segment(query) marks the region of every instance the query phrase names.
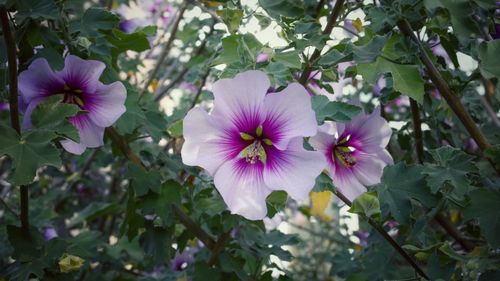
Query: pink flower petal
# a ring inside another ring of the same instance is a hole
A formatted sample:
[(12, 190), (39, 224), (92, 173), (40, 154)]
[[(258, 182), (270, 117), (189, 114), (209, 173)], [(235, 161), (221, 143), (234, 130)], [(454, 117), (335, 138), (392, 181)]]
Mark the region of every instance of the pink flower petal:
[(356, 177), (363, 185), (368, 186), (374, 185), (380, 183), (380, 180), (383, 173), (383, 170), (386, 165), (381, 159), (376, 158), (376, 156), (368, 154), (359, 154), (356, 158), (357, 164), (351, 169)]
[(104, 130), (105, 128), (97, 125), (91, 121), (87, 114), (81, 114), (70, 118), (69, 121), (77, 128), (79, 133), (80, 143), (81, 144), (87, 147), (92, 147), (90, 148), (98, 147), (103, 145)]
[(50, 95), (64, 88), (64, 82), (50, 67), (46, 59), (42, 58), (38, 58), (31, 63), (27, 70), (22, 72), (19, 76), (19, 90), (24, 102), (28, 104), (34, 99)]
[(270, 85), (269, 79), (266, 74), (260, 71), (247, 71), (237, 75), (231, 79), (221, 79), (214, 83), (212, 89), (214, 96), (214, 109), (211, 115), (222, 120), (228, 120), (223, 123), (229, 126), (245, 125), (238, 122), (242, 118), (262, 120), (262, 106), (265, 96)]
[(220, 144), (223, 138), (223, 133), (218, 127), (211, 116), (201, 108), (194, 108), (188, 112), (183, 122), (183, 133), (185, 140), (181, 152), (183, 163), (192, 166), (199, 166), (207, 170), (212, 176), (219, 167), (226, 159), (223, 148)]
[(247, 163), (242, 159), (238, 160), (233, 160), (225, 162), (217, 171), (214, 178), (214, 182), (215, 186), (222, 196), (231, 213), (241, 215), (250, 220), (259, 220), (264, 218), (267, 213), (266, 198), (272, 191), (265, 186), (262, 174), (262, 166), (257, 164), (252, 165)]
[(326, 165), (324, 157), (320, 152), (310, 151), (306, 151), (303, 147), (303, 141), (302, 137), (298, 137), (290, 141), (289, 145), (285, 151), (277, 150), (269, 155), (268, 162), (264, 168), (264, 180), (267, 186), (274, 190), (284, 190), (294, 199), (299, 201), (305, 199), (314, 186), (316, 177), (319, 175)]
[(98, 84), (99, 78), (103, 72), (105, 68), (105, 64), (99, 61), (93, 60), (85, 60), (73, 55), (68, 55), (65, 59), (65, 64), (64, 69), (57, 73), (64, 81), (69, 87), (80, 89), (87, 93), (94, 92)]
[(268, 94), (264, 100), (264, 105), (266, 116), (263, 126), (265, 131), (269, 133), (271, 141), (278, 149), (283, 150), (287, 147), (289, 142), (292, 138), (299, 137), (312, 136), (316, 134), (317, 130), (317, 123), (314, 110), (312, 110), (310, 97), (304, 87), (297, 83), (291, 83), (282, 92)]
[(337, 169), (336, 173), (334, 175), (330, 175), (336, 188), (344, 195), (350, 200), (353, 201), (357, 197), (366, 191), (366, 187), (358, 180), (351, 170), (347, 169), (341, 168), (341, 170)]
[(77, 155), (81, 155), (86, 150), (86, 146), (83, 145), (79, 143), (77, 143), (69, 139), (65, 139), (65, 140), (60, 141), (61, 144), (65, 150), (73, 154)]
[(120, 82), (115, 82), (109, 85), (105, 85), (97, 81), (97, 86), (94, 93), (89, 93), (86, 97), (87, 104), (84, 105), (84, 109), (88, 111), (89, 118), (96, 124), (98, 124), (102, 127), (108, 127), (114, 124), (118, 119), (126, 110), (124, 104), (126, 99), (127, 93), (125, 86)]

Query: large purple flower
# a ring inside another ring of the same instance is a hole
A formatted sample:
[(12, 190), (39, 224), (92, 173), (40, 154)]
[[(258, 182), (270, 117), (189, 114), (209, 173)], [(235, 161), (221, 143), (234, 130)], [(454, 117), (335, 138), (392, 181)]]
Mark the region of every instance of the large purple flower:
[(323, 153), (328, 162), (327, 169), (333, 181), (334, 185), (345, 195), (351, 200), (355, 198), (366, 191), (366, 186), (373, 185), (379, 183), (385, 165), (393, 163), (392, 156), (384, 149), (389, 141), (392, 132), (387, 122), (383, 118), (379, 116), (379, 109), (368, 115), (364, 114), (359, 115), (348, 123), (328, 123), (320, 127), (318, 134), (310, 139), (310, 144), (317, 150)]
[(238, 74), (234, 79), (221, 79), (214, 84), (212, 89), (215, 97), (213, 110), (210, 114), (199, 108), (191, 109), (184, 120), (184, 134), (185, 142), (181, 150), (183, 162), (187, 165), (201, 166), (214, 176), (215, 186), (232, 212), (253, 220), (264, 218), (267, 212), (265, 199), (274, 190), (285, 190), (293, 198), (297, 200), (305, 199), (313, 186), (316, 177), (321, 171), (325, 164), (321, 154), (313, 151), (306, 151), (303, 147), (303, 137), (315, 135), (317, 130), (316, 120), (307, 91), (299, 83), (292, 83), (281, 92), (265, 94), (270, 85), (269, 78), (261, 71), (248, 71)]
[(30, 117), (32, 112), (44, 98), (54, 95), (63, 95), (63, 102), (78, 105), (84, 113), (72, 117), (68, 120), (78, 129), (80, 140), (79, 144), (69, 139), (61, 141), (62, 146), (69, 152), (76, 154), (82, 154), (87, 147), (92, 148), (102, 146), (105, 127), (111, 126), (126, 110), (124, 104), (126, 97), (126, 90), (121, 81), (106, 85), (100, 82), (99, 78), (105, 69), (105, 64), (99, 61), (82, 59), (72, 55), (68, 55), (65, 60), (65, 67), (60, 71), (52, 71), (46, 59), (40, 58), (33, 61), (27, 70), (19, 74), (19, 89), (23, 101), (28, 105), (24, 115), (23, 128), (28, 130), (31, 126)]

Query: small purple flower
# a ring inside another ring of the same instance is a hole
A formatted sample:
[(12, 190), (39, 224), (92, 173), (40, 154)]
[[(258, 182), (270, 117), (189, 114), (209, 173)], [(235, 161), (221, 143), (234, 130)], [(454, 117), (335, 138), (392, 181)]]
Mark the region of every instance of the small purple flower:
[(222, 79), (213, 84), (212, 88), (215, 98), (213, 111), (209, 114), (198, 107), (190, 110), (184, 120), (184, 135), (185, 141), (181, 153), (184, 164), (192, 166), (200, 166), (214, 176), (214, 183), (231, 212), (253, 220), (263, 219), (267, 213), (266, 198), (273, 190), (285, 190), (293, 198), (297, 200), (305, 199), (312, 188), (316, 177), (325, 165), (322, 155), (318, 152), (306, 151), (303, 147), (303, 137), (315, 135), (317, 130), (315, 114), (311, 107), (311, 102), (306, 90), (299, 83), (292, 83), (281, 92), (266, 94), (271, 84), (266, 74), (260, 71), (246, 71), (231, 79)]
[(179, 88), (190, 92), (195, 93), (197, 92), (198, 88), (191, 83), (187, 82), (182, 82), (179, 86)]
[(437, 41), (431, 41), (430, 44), (432, 45), (431, 49), (433, 54), (436, 56), (442, 57), (445, 61), (446, 64), (448, 65), (452, 63), (450, 58), (447, 52), (443, 47), (439, 40)]
[(181, 254), (177, 251), (174, 257), (170, 262), (170, 268), (172, 271), (176, 271), (178, 272), (184, 270), (188, 265), (188, 264), (193, 262), (194, 260), (194, 254), (197, 250), (193, 248), (186, 248)]
[(493, 34), (491, 34), (494, 39), (500, 39), (500, 23), (495, 23), (495, 33)]
[(344, 24), (343, 26), (345, 30), (344, 31), (344, 35), (349, 38), (352, 38), (355, 34), (359, 33), (354, 25), (352, 20), (344, 20)]
[(268, 61), (269, 59), (269, 55), (266, 53), (262, 52), (258, 54), (256, 58), (256, 63), (263, 63)]
[(470, 153), (473, 153), (477, 151), (478, 147), (477, 143), (472, 138), (468, 138), (465, 142), (464, 147), (465, 150)]
[(360, 114), (348, 123), (326, 123), (320, 127), (318, 134), (310, 139), (310, 144), (324, 155), (328, 163), (326, 168), (336, 187), (349, 199), (353, 200), (358, 196), (366, 191), (366, 186), (373, 185), (379, 183), (385, 166), (393, 163), (392, 157), (385, 149), (390, 139), (392, 132), (386, 120), (379, 116), (379, 108), (370, 114)]
[(22, 99), (28, 105), (24, 114), (23, 129), (27, 129), (31, 127), (30, 117), (32, 112), (41, 101), (47, 97), (54, 95), (63, 95), (63, 103), (76, 104), (84, 113), (72, 117), (68, 120), (79, 130), (80, 144), (68, 139), (61, 141), (61, 144), (68, 152), (81, 155), (87, 147), (92, 148), (103, 146), (104, 128), (113, 125), (116, 121), (126, 110), (124, 104), (126, 97), (126, 90), (121, 81), (106, 85), (100, 82), (99, 78), (105, 69), (105, 64), (99, 61), (82, 59), (72, 55), (68, 55), (65, 60), (65, 67), (60, 71), (52, 71), (46, 59), (40, 58), (33, 61), (27, 70), (19, 74), (19, 88)]
[(362, 247), (366, 247), (368, 246), (368, 242), (369, 232), (360, 230), (353, 232), (354, 236), (356, 236), (360, 241), (360, 243), (359, 243)]
[(54, 238), (58, 237), (57, 231), (54, 228), (50, 227), (45, 227), (43, 231), (43, 235), (45, 240), (50, 240)]
[(375, 96), (380, 96), (382, 89), (386, 87), (386, 81), (384, 77), (380, 77), (377, 81), (373, 86), (372, 91)]
[(132, 20), (124, 20), (119, 23), (118, 28), (124, 32), (127, 33), (133, 33), (139, 26), (138, 22), (134, 19), (130, 19)]
[(0, 102), (0, 111), (8, 111), (10, 110), (10, 106), (8, 102)]

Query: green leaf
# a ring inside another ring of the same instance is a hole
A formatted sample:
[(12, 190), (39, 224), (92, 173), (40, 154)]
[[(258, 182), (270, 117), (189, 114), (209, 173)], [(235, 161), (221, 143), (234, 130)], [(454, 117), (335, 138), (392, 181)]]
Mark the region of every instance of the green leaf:
[(54, 95), (43, 100), (33, 111), (31, 118), (31, 122), (35, 128), (46, 130), (53, 130), (60, 135), (64, 135), (78, 142), (79, 138), (78, 130), (66, 118), (74, 116), (80, 111), (78, 105), (63, 103), (61, 95)]
[(6, 154), (13, 158), (15, 168), (10, 178), (10, 182), (15, 185), (25, 185), (31, 183), (36, 174), (36, 170), (46, 165), (51, 165), (55, 167), (61, 166), (59, 152), (50, 141), (56, 136), (53, 132), (41, 131), (34, 131), (30, 132), (20, 137), (14, 129), (0, 125), (0, 131), (3, 131), (0, 135), (0, 155)]
[(329, 120), (343, 122), (349, 121), (361, 112), (361, 108), (357, 106), (342, 102), (336, 102), (338, 101), (330, 102), (328, 98), (322, 95), (312, 96), (312, 107), (316, 113), (316, 117), (319, 124), (323, 123), (324, 120)]
[(367, 44), (360, 46), (350, 45), (350, 49), (352, 49), (353, 55), (354, 60), (359, 64), (364, 63), (369, 63), (375, 61), (377, 57), (381, 54), (382, 50), (389, 37), (377, 35), (371, 39)]
[(500, 226), (500, 217), (498, 214), (498, 209), (500, 205), (500, 195), (498, 191), (492, 191), (484, 189), (474, 191), (470, 193), (470, 204), (465, 208), (464, 215), (466, 220), (478, 220), (480, 224), (482, 237), (485, 237), (489, 244), (494, 248), (500, 248)]
[(115, 203), (97, 202), (92, 202), (68, 222), (68, 227), (70, 228), (75, 226), (85, 221), (91, 221), (97, 218), (116, 213), (120, 209), (119, 205)]
[(273, 58), (274, 61), (281, 63), (290, 68), (293, 68), (300, 69), (302, 66), (299, 56), (300, 53), (297, 51), (289, 51), (287, 52), (276, 52), (275, 56)]
[(134, 91), (129, 88), (127, 88), (128, 95), (126, 101), (125, 100), (126, 111), (117, 121), (116, 125), (121, 133), (126, 134), (130, 134), (134, 132), (138, 127), (146, 123), (146, 117), (143, 110), (139, 105), (138, 100), (138, 94)]
[(496, 168), (500, 170), (500, 144), (495, 144), (497, 145), (493, 145), (485, 150), (484, 152), (485, 156), (489, 158), (492, 161)]
[(36, 19), (42, 19), (40, 20), (47, 19), (55, 20), (58, 18), (59, 10), (54, 1), (55, 0), (18, 0), (17, 5), (18, 12), (15, 14), (16, 20), (19, 20), (21, 22), (25, 21), (27, 18)]
[(47, 60), (53, 70), (61, 70), (64, 66), (64, 59), (60, 53), (54, 49), (52, 48), (44, 48), (42, 49), (37, 51), (35, 57), (39, 57), (44, 58)]
[(402, 162), (395, 165), (385, 167), (381, 182), (376, 188), (383, 213), (387, 214), (389, 211), (397, 221), (403, 224), (409, 223), (411, 211), (411, 199), (417, 200), (426, 207), (434, 207), (438, 200), (436, 196), (432, 195), (426, 186), (422, 172), (423, 168), (420, 166), (408, 166)]
[(69, 30), (71, 33), (80, 32), (85, 36), (95, 37), (99, 35), (101, 30), (110, 30), (116, 27), (120, 21), (120, 17), (102, 8), (92, 7), (85, 11), (80, 21), (74, 22), (70, 24)]
[(365, 216), (368, 218), (372, 218), (378, 220), (381, 214), (380, 205), (376, 192), (365, 192), (354, 200), (351, 207), (348, 211), (351, 213), (360, 214)]
[(335, 189), (333, 185), (332, 179), (326, 174), (324, 173), (322, 173), (316, 178), (315, 183), (315, 184), (312, 190), (313, 192), (332, 191), (332, 193)]
[(422, 103), (424, 95), (424, 81), (420, 74), (418, 66), (414, 65), (404, 65), (391, 62), (381, 57), (378, 57), (375, 63), (367, 64), (357, 64), (357, 70), (358, 74), (362, 75), (369, 83), (374, 84), (382, 73), (391, 73), (394, 84), (394, 89), (399, 92), (416, 100), (417, 102)]
[(437, 8), (443, 8), (448, 11), (452, 26), (457, 35), (467, 37), (471, 37), (480, 34), (480, 32), (477, 26), (472, 17), (474, 13), (471, 1), (467, 0), (425, 0), (424, 4), (427, 9), (432, 12)]
[(500, 65), (498, 62), (498, 56), (500, 53), (500, 40), (494, 40), (487, 42), (483, 42), (479, 47), (479, 58), (480, 62), (479, 67), (482, 74), (488, 79), (497, 77), (498, 79), (500, 76)]
[(429, 187), (434, 194), (441, 190), (445, 183), (449, 183), (453, 186), (453, 190), (452, 194), (459, 200), (462, 200), (468, 192), (470, 188), (470, 182), (467, 176), (468, 174), (477, 170), (472, 161), (474, 157), (465, 153), (458, 149), (449, 146), (445, 146), (429, 151), (436, 162), (436, 164), (425, 164), (422, 174), (427, 175), (426, 180)]
[(158, 194), (151, 192), (144, 196), (140, 197), (137, 204), (138, 208), (140, 208), (147, 214), (157, 214), (162, 220), (164, 225), (169, 225), (173, 222), (172, 205), (173, 204), (179, 205), (181, 202), (181, 192), (182, 186), (178, 183), (172, 180), (169, 180), (162, 184)]
[(230, 64), (234, 62), (236, 62), (240, 60), (237, 49), (238, 49), (238, 41), (239, 35), (231, 35), (222, 39), (222, 51), (220, 55), (215, 59), (214, 60), (212, 64), (213, 66), (221, 64)]
[(180, 119), (171, 124), (167, 129), (169, 134), (173, 137), (179, 137), (183, 135), (183, 121), (184, 120)]
[(287, 17), (298, 17), (304, 15), (304, 10), (303, 3), (298, 0), (259, 0), (259, 5), (263, 8), (272, 16), (278, 19), (280, 15)]
[(117, 29), (113, 32), (115, 36), (108, 36), (108, 41), (116, 48), (116, 52), (119, 54), (129, 50), (137, 52), (141, 52), (150, 49), (150, 45), (147, 37), (148, 35), (144, 32), (140, 30), (129, 34)]
[(7, 234), (10, 244), (14, 248), (14, 252), (13, 257), (18, 260), (24, 262), (31, 261), (42, 255), (43, 237), (35, 228), (30, 228), (29, 233), (20, 227), (9, 225), (5, 228), (7, 228)]
[(326, 66), (335, 65), (339, 63), (347, 61), (352, 60), (352, 55), (351, 53), (345, 54), (335, 49), (331, 51), (330, 51), (326, 54), (322, 56), (321, 57), (318, 61), (318, 64)]
[(268, 209), (268, 217), (273, 217), (278, 211), (283, 209), (288, 198), (287, 192), (283, 191), (274, 191), (269, 195), (267, 196), (266, 201)]
[(136, 237), (138, 233), (140, 228), (144, 227), (145, 220), (143, 215), (138, 214), (137, 209), (137, 204), (135, 195), (134, 190), (130, 185), (128, 188), (128, 195), (127, 206), (124, 219), (122, 224), (120, 227), (120, 235), (127, 234), (128, 241), (132, 241)]
[(230, 33), (233, 34), (237, 31), (240, 25), (241, 21), (243, 17), (243, 10), (239, 9), (231, 9), (227, 8), (225, 9), (216, 11), (217, 15), (221, 17), (223, 21), (226, 25)]
[(150, 190), (156, 193), (160, 193), (161, 176), (158, 170), (147, 171), (143, 168), (133, 163), (129, 163), (127, 172), (125, 177), (131, 180), (131, 185), (134, 189), (137, 196), (141, 196), (147, 194)]
[(171, 252), (172, 237), (174, 228), (171, 227), (166, 229), (161, 227), (155, 227), (149, 224), (146, 228), (145, 232), (142, 233), (139, 239), (139, 243), (147, 256), (151, 257), (155, 264), (159, 264), (164, 263), (170, 260)]

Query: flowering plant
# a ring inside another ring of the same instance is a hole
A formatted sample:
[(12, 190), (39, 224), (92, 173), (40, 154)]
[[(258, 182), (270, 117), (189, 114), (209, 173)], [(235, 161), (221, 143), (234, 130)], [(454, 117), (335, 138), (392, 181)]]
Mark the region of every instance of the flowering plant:
[(500, 223), (497, 209), (500, 203), (500, 136), (499, 3), (494, 1), (395, 1), (251, 0), (239, 1), (149, 0), (10, 0), (0, 1), (0, 204), (0, 280), (431, 280), (499, 280)]

